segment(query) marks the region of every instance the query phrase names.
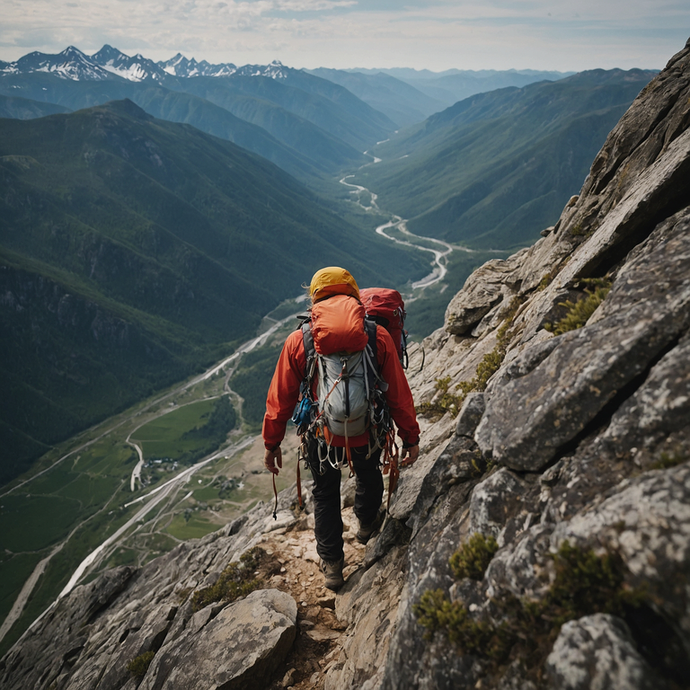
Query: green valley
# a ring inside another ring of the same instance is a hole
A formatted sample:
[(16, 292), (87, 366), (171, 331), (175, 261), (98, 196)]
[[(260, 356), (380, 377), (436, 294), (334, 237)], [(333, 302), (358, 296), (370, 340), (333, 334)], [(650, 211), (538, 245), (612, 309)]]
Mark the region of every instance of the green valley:
[(423, 261), (354, 225), (277, 167), (227, 141), (216, 139), (188, 126), (156, 120), (128, 100), (68, 114), (26, 121), (2, 120), (0, 130), (0, 185), (4, 191), (0, 204), (0, 281), (5, 298), (0, 309), (2, 329), (0, 377), (7, 395), (0, 406), (0, 431), (5, 450), (0, 467), (3, 482), (17, 475), (52, 444), (125, 407), (218, 358), (255, 332), (262, 316), (287, 296), (300, 294), (302, 284), (322, 265), (346, 263), (361, 281), (398, 283), (424, 275)]
[(472, 96), (404, 131), (373, 150), (383, 161), (360, 171), (355, 180), (378, 194), (383, 205), (408, 219), (411, 231), (482, 249), (516, 248), (534, 243), (542, 229), (554, 223), (568, 199), (580, 189), (594, 157), (611, 128), (655, 73), (648, 71), (594, 70), (553, 82), (542, 82), (519, 88), (507, 88)]
[[(16, 480), (0, 492), (0, 579), (4, 582), (0, 598), (0, 619), (6, 618), (27, 579), (43, 559), (47, 559), (44, 570), (11, 628), (5, 627), (0, 645), (1, 655), (64, 588), (81, 562), (94, 550), (106, 543), (93, 565), (84, 570), (87, 580), (106, 568), (126, 564), (142, 564), (186, 539), (204, 536), (228, 523), (261, 500), (272, 501), (271, 477), (263, 471), (263, 445), (256, 435), (256, 423), (245, 423), (242, 411), (246, 404), (257, 408), (265, 397), (269, 382), (256, 379), (253, 372), (256, 360), (265, 360), (268, 369), (274, 368), (279, 345), (294, 325), (292, 316), (284, 322), (268, 320), (274, 324), (246, 351), (240, 350), (207, 371), (164, 390), (96, 426), (52, 448), (21, 481)], [(291, 471), (278, 476), (279, 491), (294, 482)], [(285, 444), (286, 453), (296, 453), (296, 437), (288, 432)], [(234, 389), (236, 379), (244, 381), (247, 396), (243, 401)], [(295, 312), (300, 307), (294, 302), (283, 304), (283, 311)]]

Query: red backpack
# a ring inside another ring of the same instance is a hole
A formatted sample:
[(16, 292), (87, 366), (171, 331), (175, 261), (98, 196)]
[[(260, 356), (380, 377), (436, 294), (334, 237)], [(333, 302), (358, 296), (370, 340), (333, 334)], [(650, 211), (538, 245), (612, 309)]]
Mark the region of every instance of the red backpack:
[(382, 288), (365, 288), (360, 291), (360, 300), (366, 311), (367, 317), (384, 327), (390, 334), (396, 347), (400, 361), (404, 369), (408, 367), (407, 344), (407, 333), (404, 329), (404, 322), (406, 314), (402, 297), (397, 290)]

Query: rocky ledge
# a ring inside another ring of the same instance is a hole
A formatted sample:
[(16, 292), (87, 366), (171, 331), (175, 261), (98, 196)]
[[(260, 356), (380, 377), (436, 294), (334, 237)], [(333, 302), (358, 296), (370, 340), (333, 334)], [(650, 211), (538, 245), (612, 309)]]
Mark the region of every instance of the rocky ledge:
[[(2, 688), (308, 688), (386, 690), (409, 688), (585, 689), (690, 688), (690, 148), (690, 43), (643, 91), (608, 138), (581, 190), (539, 242), (505, 261), (491, 261), (477, 271), (448, 306), (445, 327), (425, 340), (426, 363), (411, 363), (411, 380), (423, 421), (421, 461), (403, 473), (381, 533), (364, 548), (355, 545), (348, 528), (346, 585), (335, 597), (321, 587), (308, 515), (293, 510), (294, 490), (282, 493), (278, 523), (262, 505), (217, 534), (183, 545), (140, 570), (118, 569), (78, 588), (55, 605), (0, 662)], [(216, 598), (208, 594), (232, 578), (239, 590)]]

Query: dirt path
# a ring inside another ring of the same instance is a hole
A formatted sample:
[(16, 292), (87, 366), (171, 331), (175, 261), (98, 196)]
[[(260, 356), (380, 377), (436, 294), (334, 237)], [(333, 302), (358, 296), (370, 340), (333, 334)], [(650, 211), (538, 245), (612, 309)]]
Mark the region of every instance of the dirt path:
[[(284, 528), (265, 534), (259, 546), (279, 562), (280, 570), (269, 578), (265, 585), (289, 593), (297, 603), (298, 611), (297, 621), (298, 631), (294, 645), (282, 667), (267, 690), (290, 687), (294, 690), (323, 690), (325, 674), (338, 660), (340, 649), (339, 640), (347, 628), (347, 624), (338, 620), (335, 613), (336, 594), (324, 587), (324, 577), (320, 569), (313, 531), (313, 517), (305, 516), (288, 533)], [(346, 567), (344, 573), (346, 579), (361, 566), (364, 559), (365, 547), (357, 542), (354, 536), (358, 523), (350, 507), (343, 510)]]

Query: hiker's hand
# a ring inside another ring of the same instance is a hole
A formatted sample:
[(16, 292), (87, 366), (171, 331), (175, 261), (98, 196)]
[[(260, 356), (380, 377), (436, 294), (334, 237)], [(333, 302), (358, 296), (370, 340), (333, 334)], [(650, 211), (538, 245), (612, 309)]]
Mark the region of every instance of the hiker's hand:
[(266, 449), (265, 451), (264, 464), (267, 470), (276, 475), (279, 475), (279, 468), (282, 468), (282, 452), (279, 445), (276, 449), (272, 450)]
[(402, 449), (401, 460), (401, 466), (404, 467), (412, 465), (418, 459), (419, 453), (419, 445), (417, 445)]

